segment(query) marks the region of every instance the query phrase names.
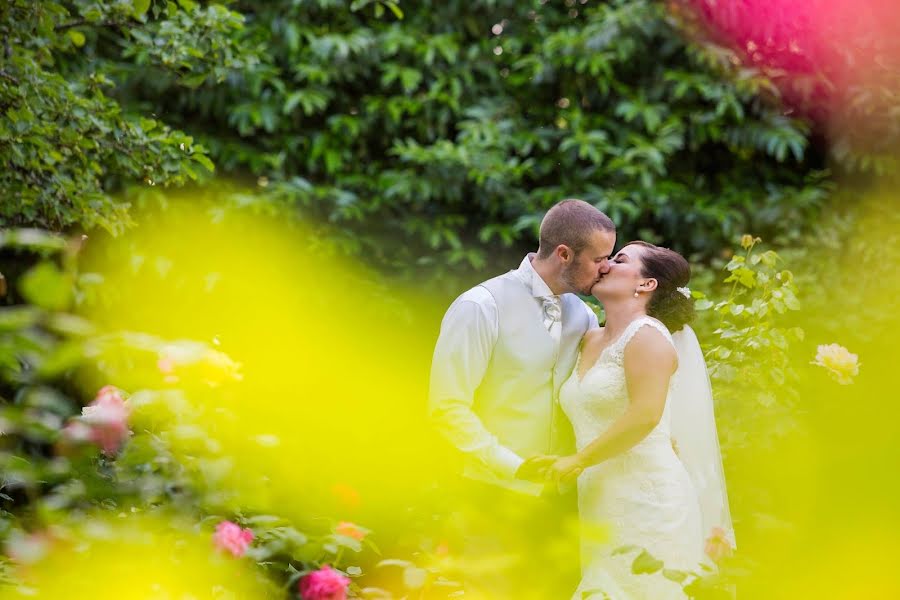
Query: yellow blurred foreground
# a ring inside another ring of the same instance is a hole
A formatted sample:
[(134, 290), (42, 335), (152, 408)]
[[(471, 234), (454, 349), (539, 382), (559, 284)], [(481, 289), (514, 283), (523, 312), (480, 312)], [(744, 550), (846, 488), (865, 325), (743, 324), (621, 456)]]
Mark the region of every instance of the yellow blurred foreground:
[(258, 600), (283, 597), (281, 593), (262, 577), (250, 559), (237, 559), (214, 548), (211, 528), (203, 528), (187, 522), (124, 513), (115, 518), (88, 518), (37, 534), (17, 547), (30, 549), (27, 556), (18, 557), (22, 563), (16, 572), (25, 584), (17, 588), (2, 586), (0, 592), (1, 599), (80, 600)]

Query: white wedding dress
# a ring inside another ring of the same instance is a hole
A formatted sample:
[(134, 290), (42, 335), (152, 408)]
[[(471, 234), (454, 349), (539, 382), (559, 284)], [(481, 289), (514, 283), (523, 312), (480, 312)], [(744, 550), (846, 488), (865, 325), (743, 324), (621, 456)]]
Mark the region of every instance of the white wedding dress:
[[(638, 550), (614, 554), (614, 550), (623, 546), (638, 546), (665, 563), (665, 569), (696, 570), (703, 559), (704, 537), (700, 500), (690, 475), (672, 447), (671, 421), (672, 403), (668, 399), (661, 420), (650, 434), (629, 450), (583, 471), (577, 481), (579, 513), (582, 526), (582, 580), (572, 600), (586, 598), (620, 600), (685, 598), (680, 586), (658, 571), (652, 574), (632, 574), (631, 566)], [(560, 404), (573, 425), (579, 451), (597, 438), (623, 413), (629, 401), (624, 366), (625, 347), (641, 327), (653, 327), (674, 344), (671, 334), (662, 323), (650, 317), (640, 317), (628, 325), (622, 335), (602, 352), (595, 364), (579, 379), (580, 355), (573, 373), (560, 390)], [(678, 382), (677, 370), (670, 383), (669, 398)]]

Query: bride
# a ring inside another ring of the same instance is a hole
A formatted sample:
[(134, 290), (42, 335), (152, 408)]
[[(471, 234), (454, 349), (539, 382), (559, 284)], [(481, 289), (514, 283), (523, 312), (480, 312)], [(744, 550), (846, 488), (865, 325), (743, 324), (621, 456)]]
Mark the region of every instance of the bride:
[[(704, 541), (715, 533), (734, 545), (709, 385), (702, 353), (688, 322), (693, 316), (693, 305), (687, 285), (691, 274), (687, 261), (674, 251), (643, 242), (631, 242), (615, 255), (609, 270), (590, 291), (605, 306), (606, 326), (586, 333), (575, 369), (560, 391), (560, 404), (573, 425), (578, 452), (555, 460), (546, 471), (548, 478), (559, 483), (577, 478), (579, 512), (584, 532), (582, 538), (582, 580), (574, 598), (608, 598), (615, 600), (685, 598), (679, 584), (657, 573), (633, 575), (630, 566), (637, 552), (613, 552), (624, 545), (642, 548), (670, 569), (695, 570), (709, 557), (704, 557)], [(607, 534), (601, 539), (586, 532), (603, 526)]]

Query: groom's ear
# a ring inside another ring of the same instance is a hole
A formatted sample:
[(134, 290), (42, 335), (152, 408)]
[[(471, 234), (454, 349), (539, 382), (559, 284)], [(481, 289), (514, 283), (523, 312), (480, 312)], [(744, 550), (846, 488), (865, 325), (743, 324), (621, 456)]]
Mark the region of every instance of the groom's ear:
[(569, 247), (563, 244), (556, 247), (556, 254), (558, 258), (564, 262), (567, 262), (574, 259), (574, 254), (573, 250)]

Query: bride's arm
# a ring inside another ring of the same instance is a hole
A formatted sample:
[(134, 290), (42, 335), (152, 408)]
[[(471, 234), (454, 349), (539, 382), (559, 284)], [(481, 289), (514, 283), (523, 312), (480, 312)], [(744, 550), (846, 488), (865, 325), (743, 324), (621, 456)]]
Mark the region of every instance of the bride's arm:
[(637, 444), (653, 430), (659, 422), (663, 413), (670, 379), (677, 366), (677, 355), (671, 344), (655, 329), (646, 326), (637, 332), (626, 347), (624, 354), (624, 364), (629, 400), (626, 410), (607, 430), (575, 455), (561, 458), (551, 467), (549, 477), (558, 481), (571, 479), (587, 468), (628, 450)]

